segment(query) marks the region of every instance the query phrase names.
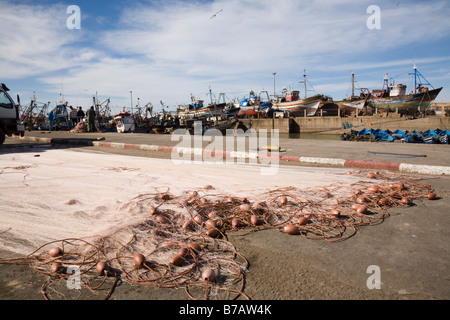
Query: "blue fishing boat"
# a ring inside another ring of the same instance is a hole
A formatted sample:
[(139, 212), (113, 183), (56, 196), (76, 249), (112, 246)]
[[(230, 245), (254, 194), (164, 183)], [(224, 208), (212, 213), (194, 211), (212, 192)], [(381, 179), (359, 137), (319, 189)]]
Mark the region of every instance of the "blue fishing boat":
[(265, 90), (261, 90), (260, 94), (256, 95), (252, 89), (249, 93), (249, 96), (241, 100), (239, 105), (240, 111), (239, 110), (240, 115), (254, 116), (261, 112), (266, 112), (272, 105), (268, 92)]
[(49, 131), (58, 130), (71, 130), (72, 126), (67, 108), (68, 103), (63, 98), (62, 94), (60, 94), (60, 99), (55, 108), (48, 114), (49, 126)]

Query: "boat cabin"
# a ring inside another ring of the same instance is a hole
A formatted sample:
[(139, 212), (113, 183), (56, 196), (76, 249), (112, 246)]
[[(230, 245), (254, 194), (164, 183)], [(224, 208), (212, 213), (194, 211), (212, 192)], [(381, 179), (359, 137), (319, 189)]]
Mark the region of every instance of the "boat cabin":
[(298, 91), (294, 90), (292, 91), (287, 91), (285, 94), (286, 103), (287, 102), (296, 101), (300, 99), (300, 92)]
[(390, 85), (389, 88), (389, 95), (392, 97), (404, 96), (406, 94), (406, 90), (407, 86), (402, 84), (398, 84), (394, 85)]
[(204, 105), (204, 100), (197, 97), (191, 96), (191, 105), (189, 105), (193, 107), (193, 109), (199, 109), (203, 107)]

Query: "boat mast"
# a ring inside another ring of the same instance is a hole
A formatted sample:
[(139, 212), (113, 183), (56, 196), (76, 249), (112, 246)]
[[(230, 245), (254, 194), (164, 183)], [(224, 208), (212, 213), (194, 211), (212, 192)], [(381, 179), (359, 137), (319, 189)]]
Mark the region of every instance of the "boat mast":
[[(414, 92), (417, 93), (417, 85), (421, 86), (422, 85), (426, 85), (431, 86), (434, 90), (434, 88), (424, 76), (418, 71), (415, 62), (413, 67), (414, 71), (414, 88), (415, 86)], [(424, 83), (421, 82), (421, 78), (423, 79)], [(417, 80), (419, 77), (419, 83)]]
[(211, 87), (209, 85), (209, 93), (211, 102), (211, 106), (213, 104), (212, 93)]
[(417, 68), (415, 62), (414, 64), (414, 68), (413, 66), (414, 72), (414, 92), (417, 93)]
[(299, 81), (299, 83), (303, 83), (304, 85), (305, 99), (307, 96), (307, 88), (306, 73), (306, 69), (304, 69), (303, 77), (304, 79), (303, 81)]
[(389, 93), (389, 82), (388, 73), (385, 73), (384, 79), (383, 82), (383, 90), (387, 90), (385, 91)]
[(355, 75), (353, 71), (351, 72), (352, 78), (352, 99), (354, 96), (354, 87), (355, 89), (354, 82), (354, 77)]
[(307, 96), (307, 90), (306, 75), (306, 69), (304, 69), (304, 75), (303, 73), (304, 81), (304, 85), (305, 95), (305, 99)]

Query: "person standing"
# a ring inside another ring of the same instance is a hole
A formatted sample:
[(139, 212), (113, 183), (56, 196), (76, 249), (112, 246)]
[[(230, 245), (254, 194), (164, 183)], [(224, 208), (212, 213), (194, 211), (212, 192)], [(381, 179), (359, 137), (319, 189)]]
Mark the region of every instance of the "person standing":
[(95, 111), (93, 106), (91, 106), (89, 110), (87, 112), (87, 131), (90, 132), (96, 132), (95, 119)]
[(78, 123), (83, 121), (83, 120), (85, 116), (84, 110), (83, 112), (81, 105), (78, 109), (77, 114), (77, 121)]
[(72, 106), (69, 107), (70, 110), (69, 117), (73, 128), (74, 127), (77, 125), (78, 121), (77, 114), (77, 110), (72, 107)]

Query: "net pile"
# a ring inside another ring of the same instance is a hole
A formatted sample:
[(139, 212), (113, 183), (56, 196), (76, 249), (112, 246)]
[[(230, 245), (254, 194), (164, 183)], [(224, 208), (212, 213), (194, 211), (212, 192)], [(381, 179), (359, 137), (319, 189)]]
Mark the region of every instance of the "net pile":
[(85, 122), (81, 121), (75, 127), (70, 130), (69, 129), (69, 133), (82, 133), (87, 132), (87, 124)]
[[(247, 259), (237, 252), (229, 238), (267, 229), (274, 229), (286, 234), (333, 242), (345, 240), (357, 233), (359, 227), (381, 223), (389, 216), (388, 209), (395, 207), (407, 206), (419, 199), (437, 199), (431, 184), (420, 182), (421, 178), (389, 172), (346, 172), (361, 178), (349, 186), (340, 183), (312, 189), (300, 189), (293, 186), (266, 191), (254, 199), (217, 193), (212, 185), (178, 195), (172, 194), (169, 188), (139, 195), (128, 202), (124, 207), (139, 207), (145, 214), (142, 220), (133, 222), (125, 227), (109, 230), (108, 234), (79, 239), (64, 239), (45, 244), (26, 257), (0, 260), (1, 263), (28, 263), (31, 268), (50, 277), (41, 288), (44, 299), (78, 299), (82, 290), (66, 290), (70, 281), (82, 288), (86, 288), (89, 294), (105, 299), (110, 297), (118, 283), (125, 281), (137, 286), (151, 286), (161, 288), (183, 288), (190, 299), (196, 300), (219, 299), (250, 299), (244, 292), (244, 280), (248, 267)], [(61, 249), (58, 255), (49, 255), (50, 250), (55, 247)]]

